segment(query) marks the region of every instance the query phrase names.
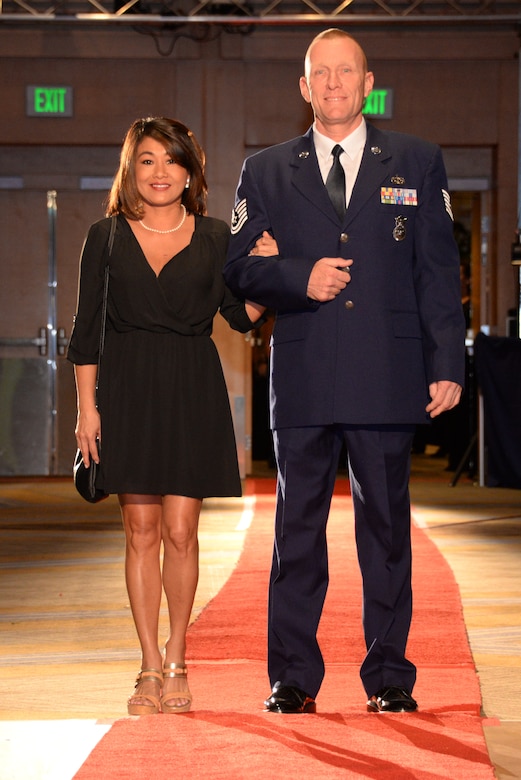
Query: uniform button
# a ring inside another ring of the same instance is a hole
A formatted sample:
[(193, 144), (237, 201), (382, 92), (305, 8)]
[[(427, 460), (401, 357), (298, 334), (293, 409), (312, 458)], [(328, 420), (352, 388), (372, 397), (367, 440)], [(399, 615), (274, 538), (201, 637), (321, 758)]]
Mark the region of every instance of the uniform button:
[(345, 303), (345, 307), (346, 309), (350, 309), (354, 308), (355, 303), (351, 300), (347, 300)]
[(349, 235), (345, 233), (341, 233), (340, 237), (340, 241), (343, 243), (347, 243), (349, 239)]

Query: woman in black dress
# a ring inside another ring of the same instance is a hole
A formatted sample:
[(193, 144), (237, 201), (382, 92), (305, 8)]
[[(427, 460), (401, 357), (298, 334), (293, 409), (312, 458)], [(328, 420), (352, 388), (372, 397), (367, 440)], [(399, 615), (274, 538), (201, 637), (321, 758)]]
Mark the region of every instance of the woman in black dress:
[[(234, 329), (246, 333), (262, 318), (263, 307), (236, 299), (224, 285), (222, 273), (230, 231), (224, 222), (205, 216), (207, 189), (204, 173), (204, 154), (191, 131), (180, 122), (160, 117), (135, 121), (126, 135), (108, 205), (107, 217), (91, 226), (82, 251), (78, 306), (67, 357), (74, 363), (79, 408), (75, 436), (87, 467), (91, 458), (98, 462), (98, 442), (102, 453), (99, 487), (118, 495), (126, 537), (126, 581), (132, 612), (142, 652), (142, 665), (133, 695), (128, 700), (128, 713), (133, 715), (188, 712), (191, 702), (185, 663), (186, 635), (198, 578), (198, 521), (203, 498), (210, 496), (238, 496), (241, 491), (231, 413), (220, 361), (211, 336), (213, 319), (218, 310)], [(95, 390), (105, 265), (109, 265), (107, 323), (96, 406)], [(170, 630), (163, 657), (157, 640), (162, 586), (167, 596)], [(108, 256), (108, 240), (113, 214), (117, 220), (112, 253)], [(160, 566), (161, 544), (163, 548), (163, 570)]]

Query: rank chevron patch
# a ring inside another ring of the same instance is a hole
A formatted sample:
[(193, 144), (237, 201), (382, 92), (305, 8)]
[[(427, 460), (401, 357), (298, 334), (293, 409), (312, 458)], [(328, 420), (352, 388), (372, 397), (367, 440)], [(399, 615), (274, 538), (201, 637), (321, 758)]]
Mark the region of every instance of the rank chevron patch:
[(247, 207), (247, 203), (245, 197), (242, 200), (238, 202), (232, 211), (231, 224), (231, 234), (234, 235), (238, 233), (244, 225), (248, 218)]
[(450, 195), (445, 189), (442, 189), (442, 193), (446, 210), (450, 217), (453, 222), (454, 218), (451, 204)]

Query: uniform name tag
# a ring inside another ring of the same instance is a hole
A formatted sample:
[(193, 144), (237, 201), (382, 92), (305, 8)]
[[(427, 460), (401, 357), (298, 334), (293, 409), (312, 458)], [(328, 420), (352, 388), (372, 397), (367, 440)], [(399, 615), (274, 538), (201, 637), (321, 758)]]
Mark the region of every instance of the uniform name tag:
[(392, 187), (381, 187), (381, 203), (389, 205), (417, 206), (417, 189), (411, 189)]

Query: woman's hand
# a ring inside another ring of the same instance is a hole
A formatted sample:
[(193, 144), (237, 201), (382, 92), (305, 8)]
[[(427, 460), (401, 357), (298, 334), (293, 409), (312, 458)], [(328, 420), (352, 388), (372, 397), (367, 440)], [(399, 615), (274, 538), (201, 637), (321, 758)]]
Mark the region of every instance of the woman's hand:
[(99, 464), (99, 458), (97, 441), (101, 441), (101, 421), (99, 413), (96, 407), (96, 393), (95, 389), (96, 383), (97, 365), (75, 365), (75, 374), (78, 404), (78, 413), (75, 434), (78, 448), (81, 450), (85, 466), (89, 467), (91, 458)]
[(90, 413), (82, 412), (78, 413), (77, 422), (75, 433), (78, 448), (81, 450), (85, 467), (89, 467), (91, 458), (99, 464), (98, 441), (101, 441), (101, 423), (100, 416), (97, 410), (93, 409)]
[(277, 242), (275, 240), (268, 231), (263, 231), (262, 236), (257, 241), (255, 245), (249, 254), (264, 257), (279, 255)]

